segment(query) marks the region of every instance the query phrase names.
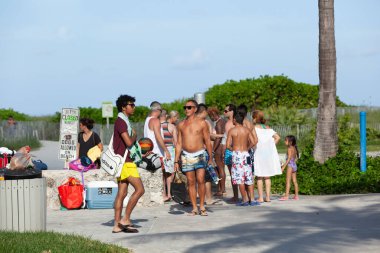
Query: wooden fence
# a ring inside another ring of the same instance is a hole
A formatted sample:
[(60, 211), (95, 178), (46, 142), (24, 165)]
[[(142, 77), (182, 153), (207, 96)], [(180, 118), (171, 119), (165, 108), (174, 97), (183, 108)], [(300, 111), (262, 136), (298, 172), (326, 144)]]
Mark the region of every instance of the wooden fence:
[[(36, 138), (42, 140), (58, 141), (59, 137), (59, 123), (43, 122), (18, 122), (16, 130), (10, 133), (4, 124), (0, 126), (0, 139), (19, 138)], [(313, 125), (309, 124), (305, 124), (301, 125), (284, 125), (272, 126), (275, 131), (281, 136), (285, 136), (291, 134), (295, 136), (299, 139), (312, 130)], [(105, 125), (95, 124), (93, 130), (98, 133), (103, 143), (104, 144), (108, 144), (113, 133), (114, 124), (110, 124), (108, 130)], [(140, 122), (131, 124), (136, 129), (137, 135), (139, 138), (143, 136), (144, 122)], [(380, 123), (367, 122), (367, 128), (371, 128), (380, 131)], [(353, 128), (359, 128), (359, 123), (355, 123), (351, 122), (350, 125)]]

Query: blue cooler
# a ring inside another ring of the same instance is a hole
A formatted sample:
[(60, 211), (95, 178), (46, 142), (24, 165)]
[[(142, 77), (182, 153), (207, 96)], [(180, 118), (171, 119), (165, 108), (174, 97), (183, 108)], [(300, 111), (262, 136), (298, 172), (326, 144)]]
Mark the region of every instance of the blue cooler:
[(111, 209), (113, 208), (118, 189), (118, 187), (116, 183), (112, 181), (91, 181), (93, 182), (89, 182), (86, 186), (86, 200), (87, 208), (92, 209)]

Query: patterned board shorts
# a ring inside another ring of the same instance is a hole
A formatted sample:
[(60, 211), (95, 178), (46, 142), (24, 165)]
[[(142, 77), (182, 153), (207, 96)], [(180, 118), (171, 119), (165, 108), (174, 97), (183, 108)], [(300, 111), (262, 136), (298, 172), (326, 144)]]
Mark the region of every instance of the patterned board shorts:
[(245, 151), (242, 152), (238, 151), (233, 151), (232, 154), (232, 166), (231, 171), (232, 183), (236, 185), (237, 184), (241, 184), (252, 185), (253, 183), (253, 177), (251, 159), (249, 153)]
[(204, 150), (199, 151), (194, 153), (191, 153), (183, 151), (181, 155), (182, 167), (182, 172), (185, 172), (183, 173), (194, 171), (201, 168), (205, 169), (207, 165), (206, 154), (207, 154), (205, 150)]

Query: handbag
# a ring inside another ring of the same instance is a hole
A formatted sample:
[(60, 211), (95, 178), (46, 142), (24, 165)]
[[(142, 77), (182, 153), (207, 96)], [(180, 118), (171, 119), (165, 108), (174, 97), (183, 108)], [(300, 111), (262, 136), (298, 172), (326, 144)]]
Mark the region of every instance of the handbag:
[(120, 177), (121, 171), (124, 163), (126, 159), (128, 153), (128, 149), (126, 149), (123, 157), (117, 154), (115, 154), (113, 147), (113, 134), (110, 141), (110, 142), (106, 151), (102, 153), (100, 158), (101, 164), (100, 168), (104, 170), (109, 174), (115, 177)]
[(40, 160), (32, 160), (32, 164), (33, 163), (35, 169), (40, 170), (47, 170), (48, 168), (47, 164), (43, 162)]
[(96, 169), (96, 164), (94, 163), (92, 163), (87, 166), (83, 165), (81, 159), (82, 158), (77, 158), (79, 159), (74, 160), (69, 163), (69, 169), (81, 172), (87, 172), (87, 171), (92, 169)]
[(83, 190), (84, 188), (80, 181), (75, 178), (71, 177), (70, 177), (64, 181), (58, 188), (59, 196), (61, 202), (64, 207), (68, 209), (74, 209), (79, 208), (82, 206), (83, 200)]
[(176, 172), (174, 176), (174, 179), (172, 183), (171, 184), (171, 191), (172, 199), (176, 202), (182, 205), (186, 205), (189, 204), (188, 192), (186, 187), (186, 183), (182, 180), (179, 172)]

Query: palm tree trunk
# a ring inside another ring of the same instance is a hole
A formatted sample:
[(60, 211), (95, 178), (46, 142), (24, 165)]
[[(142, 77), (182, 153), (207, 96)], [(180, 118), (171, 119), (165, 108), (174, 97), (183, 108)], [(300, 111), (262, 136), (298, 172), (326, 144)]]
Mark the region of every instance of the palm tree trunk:
[(334, 0), (319, 0), (319, 77), (320, 81), (319, 90), (319, 96), (318, 115), (316, 135), (314, 149), (314, 159), (322, 164), (330, 157), (334, 157), (338, 151), (337, 128), (336, 101), (336, 55), (335, 42), (334, 19)]

